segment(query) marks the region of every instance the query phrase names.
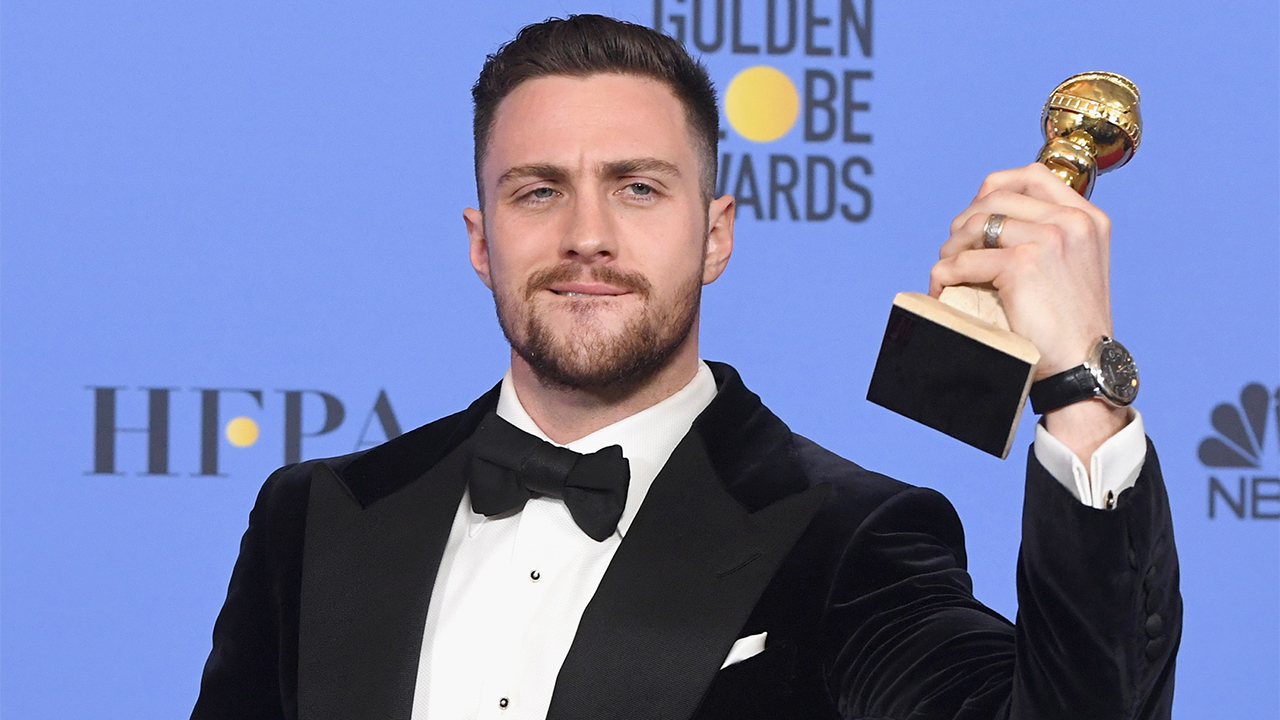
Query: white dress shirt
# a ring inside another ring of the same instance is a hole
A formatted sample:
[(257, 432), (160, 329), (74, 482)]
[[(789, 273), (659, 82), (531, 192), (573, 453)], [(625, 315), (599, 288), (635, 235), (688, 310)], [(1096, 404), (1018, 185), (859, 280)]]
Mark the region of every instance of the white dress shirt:
[[(464, 495), (451, 528), (429, 607), (413, 705), (413, 719), (509, 719), (545, 718), (556, 678), (575, 635), (579, 621), (658, 472), (699, 415), (716, 395), (715, 381), (707, 364), (701, 362), (694, 379), (674, 395), (651, 407), (563, 447), (585, 454), (619, 444), (631, 468), (626, 504), (615, 535), (597, 543), (577, 528), (563, 501), (541, 496), (528, 501), (522, 511), (488, 517), (472, 512), (469, 496)], [(501, 385), (497, 414), (520, 429), (550, 442), (520, 404), (508, 371)]]
[(1074, 453), (1045, 429), (1042, 423), (1036, 423), (1034, 451), (1039, 462), (1082, 503), (1097, 509), (1112, 509), (1120, 493), (1134, 485), (1144, 463), (1146, 451), (1145, 431), (1140, 413), (1131, 408), (1131, 421), (1121, 430), (1102, 444), (1093, 454), (1088, 470)]
[[(615, 534), (599, 543), (578, 529), (563, 502), (546, 496), (530, 499), (521, 511), (486, 517), (472, 511), (469, 495), (464, 495), (456, 513), (434, 586), (426, 622), (413, 704), (412, 720), (513, 720), (540, 719), (546, 716), (557, 677), (585, 609), (660, 469), (698, 416), (716, 396), (715, 382), (709, 367), (702, 362), (693, 380), (674, 395), (643, 411), (563, 446), (587, 454), (617, 443), (629, 462), (631, 475), (626, 504)], [(1067, 447), (1037, 425), (1035, 451), (1038, 459), (1074, 496), (1093, 507), (1103, 507), (1108, 490), (1115, 496), (1134, 482), (1145, 457), (1145, 442), (1140, 416), (1094, 454), (1092, 475)], [(497, 414), (518, 428), (550, 442), (519, 403), (509, 370), (501, 384)]]

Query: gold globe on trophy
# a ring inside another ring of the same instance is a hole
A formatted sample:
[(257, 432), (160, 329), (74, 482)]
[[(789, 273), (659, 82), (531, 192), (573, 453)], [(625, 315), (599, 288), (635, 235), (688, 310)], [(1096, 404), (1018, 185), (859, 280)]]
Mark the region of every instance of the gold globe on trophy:
[(1055, 88), (1044, 105), (1041, 122), (1046, 142), (1037, 158), (1074, 189), (1086, 198), (1090, 197), (1097, 175), (1119, 168), (1128, 162), (1138, 147), (1141, 137), (1141, 121), (1139, 111), (1139, 90), (1130, 80), (1117, 74), (1105, 72), (1088, 72), (1072, 76)]
[[(868, 400), (1004, 459), (1009, 452), (1040, 354), (1031, 342), (1011, 332), (997, 293), (991, 287), (963, 285), (945, 288), (938, 299), (919, 293), (897, 293), (868, 392)], [(1087, 199), (1098, 175), (1125, 165), (1133, 155), (1142, 139), (1138, 89), (1129, 79), (1114, 73), (1096, 71), (1074, 75), (1055, 87), (1042, 109), (1041, 126), (1046, 141), (1036, 159)]]

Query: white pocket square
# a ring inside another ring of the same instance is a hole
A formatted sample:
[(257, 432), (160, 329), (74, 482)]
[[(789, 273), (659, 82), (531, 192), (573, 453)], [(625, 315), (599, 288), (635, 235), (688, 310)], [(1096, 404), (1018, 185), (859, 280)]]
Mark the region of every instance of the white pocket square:
[(734, 643), (721, 667), (722, 670), (730, 666), (748, 659), (762, 652), (765, 648), (767, 632), (740, 638)]

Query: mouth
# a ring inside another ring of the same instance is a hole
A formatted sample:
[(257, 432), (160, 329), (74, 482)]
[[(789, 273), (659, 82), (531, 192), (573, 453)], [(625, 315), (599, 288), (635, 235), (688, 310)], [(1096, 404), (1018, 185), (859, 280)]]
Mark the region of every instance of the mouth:
[(603, 283), (591, 283), (576, 282), (572, 283), (559, 283), (547, 288), (550, 292), (563, 297), (576, 298), (591, 298), (616, 297), (629, 294), (630, 290)]
[(646, 278), (638, 272), (621, 270), (604, 265), (599, 267), (585, 268), (578, 263), (567, 262), (535, 272), (526, 282), (526, 299), (531, 300), (539, 293), (548, 293), (570, 300), (566, 305), (582, 308), (597, 306), (611, 306), (616, 303), (609, 298), (623, 298), (631, 295), (641, 300), (648, 299), (651, 287)]

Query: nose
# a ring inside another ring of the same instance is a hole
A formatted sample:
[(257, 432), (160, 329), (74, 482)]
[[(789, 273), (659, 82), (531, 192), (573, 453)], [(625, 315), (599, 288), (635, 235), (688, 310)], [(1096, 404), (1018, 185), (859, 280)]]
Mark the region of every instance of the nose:
[(606, 262), (616, 258), (618, 249), (617, 242), (617, 228), (607, 200), (594, 193), (580, 193), (575, 196), (560, 247), (562, 258), (587, 263)]

